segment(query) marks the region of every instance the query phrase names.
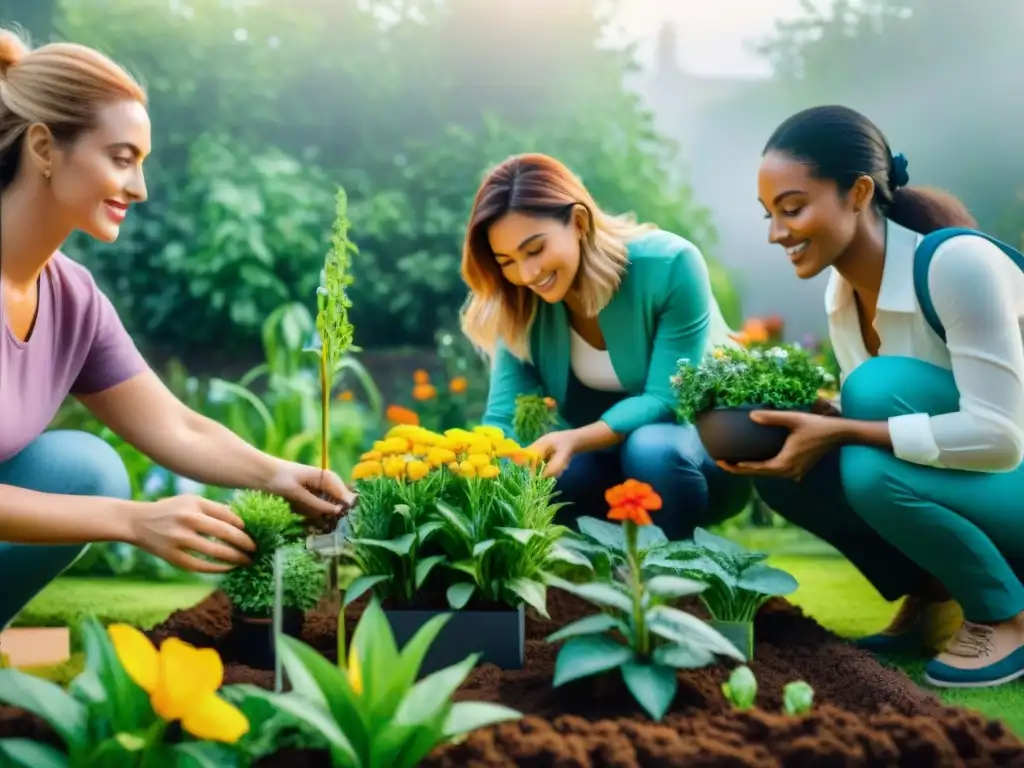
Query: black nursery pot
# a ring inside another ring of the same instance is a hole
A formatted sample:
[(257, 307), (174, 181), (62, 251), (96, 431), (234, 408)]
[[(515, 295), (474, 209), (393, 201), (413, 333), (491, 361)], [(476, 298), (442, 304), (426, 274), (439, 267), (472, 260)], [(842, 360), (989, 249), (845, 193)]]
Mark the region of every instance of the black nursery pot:
[[(786, 427), (762, 425), (751, 420), (750, 413), (757, 410), (779, 410), (771, 406), (759, 405), (744, 405), (732, 407), (717, 407), (697, 415), (695, 421), (696, 429), (707, 452), (715, 460), (730, 463), (766, 461), (778, 455), (790, 433)], [(802, 408), (789, 410), (808, 411)]]
[[(273, 620), (269, 617), (252, 617), (236, 612), (232, 616), (232, 632), (231, 643), (234, 659), (238, 662), (255, 669), (270, 670), (275, 668), (276, 656), (274, 647)], [(284, 608), (282, 615), (282, 631), (291, 637), (300, 638), (303, 626), (304, 612), (295, 608)]]

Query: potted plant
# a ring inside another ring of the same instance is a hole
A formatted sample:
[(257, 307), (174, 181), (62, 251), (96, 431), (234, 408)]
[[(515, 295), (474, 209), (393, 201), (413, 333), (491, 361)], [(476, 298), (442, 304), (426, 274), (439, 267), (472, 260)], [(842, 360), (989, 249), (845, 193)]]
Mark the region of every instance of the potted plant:
[(433, 647), (424, 662), (424, 670), (433, 671), (474, 653), (504, 668), (521, 668), (525, 645), (525, 604), (547, 617), (545, 583), (550, 574), (590, 568), (589, 560), (559, 543), (566, 530), (552, 521), (561, 505), (553, 503), (554, 479), (543, 477), (534, 456), (496, 428), (452, 429), (440, 434), (412, 425), (397, 425), (363, 457), (352, 474), (361, 502), (351, 515), (345, 555), (362, 573), (347, 588), (345, 606), (371, 590), (381, 602), (396, 637), (403, 643), (440, 612), (456, 611), (443, 632), (443, 641)]
[(834, 381), (833, 377), (804, 350), (797, 345), (780, 345), (765, 349), (750, 349), (722, 346), (712, 349), (698, 365), (682, 358), (671, 382), (677, 394), (677, 411), (680, 421), (694, 423), (706, 449), (714, 460), (732, 463), (768, 460), (779, 453), (789, 433), (785, 428), (758, 424), (750, 419), (751, 411), (767, 409), (809, 411), (818, 399), (820, 389)]
[(520, 394), (516, 399), (512, 426), (516, 437), (521, 444), (530, 445), (541, 437), (554, 429), (558, 422), (558, 414), (556, 404), (553, 398), (534, 394)]
[(257, 669), (273, 669), (275, 665), (272, 621), (274, 605), (274, 553), (281, 548), (286, 548), (282, 579), (283, 593), (283, 631), (291, 636), (300, 637), (305, 612), (315, 607), (324, 590), (324, 565), (322, 560), (302, 545), (304, 531), (302, 517), (293, 512), (286, 500), (257, 491), (244, 491), (237, 494), (230, 505), (243, 521), (247, 535), (255, 542), (256, 548), (250, 565), (232, 570), (222, 581), (221, 588), (233, 605), (231, 636), (228, 641), (240, 662)]

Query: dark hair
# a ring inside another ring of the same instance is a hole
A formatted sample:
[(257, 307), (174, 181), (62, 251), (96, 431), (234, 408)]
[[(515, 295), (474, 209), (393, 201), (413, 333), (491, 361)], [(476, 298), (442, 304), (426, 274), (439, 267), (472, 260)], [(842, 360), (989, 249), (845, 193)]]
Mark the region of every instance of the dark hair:
[(850, 108), (836, 105), (808, 108), (790, 117), (777, 128), (766, 144), (763, 154), (773, 151), (782, 153), (810, 166), (814, 177), (836, 181), (841, 194), (847, 194), (859, 177), (870, 176), (875, 186), (873, 202), (881, 214), (898, 224), (921, 234), (948, 227), (977, 228), (977, 223), (964, 204), (953, 195), (937, 189), (905, 186), (909, 183), (906, 158), (901, 154), (894, 155), (882, 131), (865, 116)]

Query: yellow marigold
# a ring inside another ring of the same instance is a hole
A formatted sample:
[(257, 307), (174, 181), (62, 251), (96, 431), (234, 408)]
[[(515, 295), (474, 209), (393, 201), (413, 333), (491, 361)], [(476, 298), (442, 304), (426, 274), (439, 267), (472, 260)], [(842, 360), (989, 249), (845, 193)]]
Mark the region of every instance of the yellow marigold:
[(382, 452), (378, 450), (372, 450), (364, 453), (360, 456), (360, 461), (380, 461), (383, 456)]
[(406, 462), (404, 458), (396, 456), (387, 458), (383, 463), (383, 472), (387, 477), (397, 479), (401, 478), (405, 475), (406, 469)]
[(431, 384), (417, 384), (413, 387), (412, 394), (413, 399), (417, 401), (424, 401), (434, 399), (437, 395), (437, 391), (435, 386)]
[(476, 468), (472, 462), (465, 460), (459, 464), (459, 474), (464, 477), (470, 478), (476, 476)]
[(491, 459), (490, 455), (481, 453), (473, 453), (468, 456), (466, 460), (476, 468), (480, 468), (491, 464)]
[(478, 473), (480, 478), (487, 479), (493, 479), (498, 477), (500, 473), (499, 467), (489, 463), (488, 465), (480, 467)]
[(417, 481), (425, 477), (429, 474), (431, 468), (430, 465), (423, 461), (415, 460), (410, 462), (406, 465), (406, 469), (409, 479), (413, 481)]
[(525, 450), (514, 440), (509, 438), (505, 438), (498, 443), (495, 447), (495, 454), (500, 458), (511, 458)]
[(410, 453), (416, 456), (424, 457), (428, 454), (430, 450), (430, 446), (422, 443), (416, 442), (411, 446)]
[(490, 455), (494, 449), (494, 445), (490, 439), (482, 436), (475, 436), (466, 443), (465, 452), (471, 454), (481, 454)]
[(457, 461), (453, 461), (448, 464), (448, 469), (454, 474), (459, 474), (459, 464)]
[(352, 471), (352, 480), (358, 480), (379, 477), (384, 471), (382, 463), (377, 460), (366, 460), (355, 465)]
[(403, 454), (410, 450), (411, 444), (408, 439), (401, 437), (391, 437), (380, 441), (376, 441), (373, 445), (373, 450), (379, 451), (384, 455), (392, 455)]
[(424, 384), (428, 384), (430, 379), (429, 374), (425, 369), (417, 369), (413, 374), (413, 380), (415, 384), (420, 385)]
[(462, 394), (466, 392), (468, 388), (468, 380), (464, 377), (460, 376), (452, 379), (449, 383), (449, 389), (452, 394)]
[(454, 452), (448, 449), (436, 447), (430, 450), (427, 455), (427, 462), (434, 466), (440, 466), (445, 464), (449, 464), (456, 461), (456, 456)]
[(474, 428), (473, 432), (494, 441), (500, 441), (506, 438), (505, 437), (504, 433), (500, 428), (486, 425), (481, 425)]

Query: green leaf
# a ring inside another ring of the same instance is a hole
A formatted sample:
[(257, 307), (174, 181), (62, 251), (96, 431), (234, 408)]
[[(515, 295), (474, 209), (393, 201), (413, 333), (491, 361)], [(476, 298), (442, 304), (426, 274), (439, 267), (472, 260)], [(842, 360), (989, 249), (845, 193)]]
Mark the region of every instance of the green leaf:
[(553, 684), (555, 688), (573, 680), (601, 673), (618, 667), (634, 658), (634, 653), (632, 649), (603, 635), (589, 635), (571, 638), (561, 649), (557, 657)]
[(742, 662), (746, 660), (739, 650), (719, 632), (697, 617), (669, 606), (659, 605), (649, 610), (646, 615), (650, 631), (671, 642), (684, 645), (695, 645), (706, 648), (716, 654), (728, 656)]
[(89, 617), (78, 623), (78, 632), (85, 656), (84, 670), (67, 687), (73, 698), (86, 703), (95, 717), (108, 718), (114, 731), (130, 731), (148, 725), (153, 715), (148, 695), (128, 676), (117, 655), (106, 627), (93, 617)]
[(544, 585), (531, 579), (523, 578), (514, 578), (506, 582), (509, 589), (531, 606), (543, 617), (550, 618), (546, 607), (546, 589)]
[(699, 547), (716, 552), (732, 555), (740, 555), (747, 554), (747, 550), (739, 544), (728, 539), (714, 534), (707, 530), (697, 526), (694, 532), (693, 539), (694, 544)]
[(581, 584), (577, 584), (560, 579), (552, 579), (549, 583), (589, 601), (600, 605), (615, 608), (628, 614), (632, 612), (633, 607), (631, 598), (611, 583), (593, 582)]
[(480, 654), (471, 654), (462, 661), (428, 675), (413, 686), (403, 699), (394, 715), (393, 722), (400, 726), (417, 726), (427, 724), (441, 713), (449, 703), (452, 695), (464, 681), (478, 661)]
[(527, 545), (536, 536), (542, 535), (540, 531), (534, 529), (530, 529), (507, 527), (496, 527), (497, 531), (523, 545)]
[(803, 680), (788, 682), (783, 689), (783, 707), (785, 714), (792, 716), (803, 714), (809, 711), (813, 704), (813, 688)]
[(653, 657), (657, 663), (674, 667), (680, 669), (698, 669), (715, 664), (717, 660), (713, 652), (702, 646), (692, 645), (671, 644), (669, 645), (660, 645), (654, 650)]
[[(279, 710), (287, 712), (324, 738), (334, 750), (336, 758), (341, 758), (340, 763), (334, 763), (342, 768), (360, 768), (362, 764), (346, 734), (329, 711), (317, 705), (295, 692), (276, 694), (270, 691), (257, 690), (253, 692), (253, 696), (263, 696)], [(346, 729), (350, 729), (355, 722), (346, 720)]]
[(472, 535), (469, 527), (469, 523), (461, 511), (455, 509), (442, 500), (436, 500), (435, 505), (437, 510), (447, 523), (455, 529), (466, 541), (472, 541)]
[(625, 554), (626, 550), (626, 543), (625, 534), (622, 526), (588, 516), (583, 516), (577, 519), (577, 524), (581, 533), (595, 540), (602, 546), (620, 553)]
[(444, 524), (438, 521), (429, 521), (422, 524), (417, 528), (416, 535), (421, 544), (425, 542), (436, 532), (444, 528)]
[(668, 598), (678, 598), (698, 594), (707, 589), (707, 584), (699, 581), (672, 575), (658, 575), (646, 580), (645, 585), (648, 592), (659, 597)]
[[(393, 631), (383, 609), (377, 600), (372, 600), (363, 613), (353, 634), (352, 643), (359, 657), (362, 674), (363, 691), (356, 705), (363, 711), (371, 740), (375, 730), (375, 721), (387, 715), (381, 708), (389, 699), (387, 694), (391, 686), (391, 676), (399, 658), (399, 654)], [(346, 722), (339, 717), (339, 722)]]
[(421, 588), (434, 567), (446, 559), (444, 555), (435, 555), (420, 560), (417, 564), (415, 574), (415, 584), (417, 589)]
[(625, 683), (637, 701), (654, 721), (661, 721), (674, 699), (678, 686), (675, 668), (668, 666), (639, 663), (634, 660), (622, 665), (621, 670)]
[(576, 620), (551, 634), (546, 638), (546, 642), (553, 643), (575, 636), (594, 634), (600, 634), (615, 629), (620, 629), (627, 637), (629, 633), (625, 623), (620, 619), (607, 613), (599, 613)]
[(358, 577), (352, 581), (345, 594), (344, 607), (348, 606), (377, 584), (390, 580), (393, 575), (364, 575)]
[(548, 560), (561, 562), (586, 568), (593, 571), (593, 565), (589, 558), (579, 552), (570, 549), (561, 545), (554, 545), (548, 553)]
[(748, 666), (744, 665), (736, 668), (732, 672), (727, 682), (722, 684), (722, 691), (737, 709), (750, 709), (754, 704), (758, 688), (756, 678)]
[(476, 560), (463, 560), (448, 564), (450, 568), (457, 570), (470, 576), (475, 581), (478, 579), (478, 565)]
[(28, 739), (16, 738), (0, 739), (0, 754), (4, 759), (0, 760), (0, 764), (14, 768), (68, 768), (70, 764), (67, 756), (49, 745)]
[(497, 543), (497, 541), (493, 539), (488, 539), (477, 543), (473, 548), (472, 555), (475, 558), (479, 558)]
[(451, 707), (443, 727), (443, 736), (448, 739), (500, 722), (518, 719), (522, 717), (522, 713), (501, 705), (484, 702), (456, 702)]
[(455, 610), (461, 610), (468, 602), (476, 590), (476, 585), (466, 582), (459, 582), (448, 587), (447, 594), (447, 599), (451, 607)]
[(385, 549), (401, 556), (405, 556), (409, 554), (412, 546), (415, 541), (415, 536), (412, 533), (404, 534), (393, 539), (385, 540), (362, 538), (354, 538), (350, 540), (352, 544)]
[(88, 722), (86, 706), (76, 700), (58, 685), (15, 669), (0, 669), (0, 702), (26, 710), (42, 718), (53, 728), (72, 752), (82, 747), (88, 737)]
[(418, 676), (421, 665), (430, 647), (451, 617), (449, 614), (439, 614), (426, 621), (407, 643), (401, 651), (398, 669), (396, 673), (395, 688), (401, 697), (414, 684)]
[(228, 745), (208, 741), (206, 742), (190, 742), (172, 745), (168, 748), (168, 752), (179, 759), (176, 768), (235, 768), (242, 763), (239, 753)]
[(799, 585), (796, 579), (786, 571), (759, 563), (751, 566), (743, 571), (737, 581), (738, 588), (766, 596), (787, 595), (795, 591)]

